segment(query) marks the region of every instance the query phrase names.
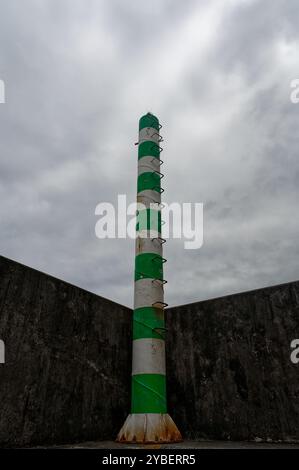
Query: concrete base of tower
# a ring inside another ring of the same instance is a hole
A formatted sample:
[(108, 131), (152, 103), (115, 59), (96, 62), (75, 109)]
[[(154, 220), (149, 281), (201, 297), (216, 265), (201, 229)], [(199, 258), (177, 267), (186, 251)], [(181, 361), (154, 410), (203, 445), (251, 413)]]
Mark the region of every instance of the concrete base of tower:
[(180, 432), (171, 417), (167, 414), (150, 413), (146, 414), (137, 413), (139, 414), (130, 414), (127, 418), (116, 439), (117, 442), (124, 443), (163, 443), (180, 442), (183, 440)]

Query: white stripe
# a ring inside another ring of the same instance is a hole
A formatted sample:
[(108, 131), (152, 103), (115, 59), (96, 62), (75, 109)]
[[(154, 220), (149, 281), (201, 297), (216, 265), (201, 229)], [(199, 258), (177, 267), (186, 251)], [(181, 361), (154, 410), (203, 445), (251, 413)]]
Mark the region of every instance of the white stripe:
[(159, 137), (160, 139), (159, 131), (154, 128), (150, 127), (145, 127), (139, 131), (139, 144), (145, 141), (151, 141), (156, 143), (159, 144)]
[(133, 354), (132, 375), (145, 374), (160, 374), (165, 375), (165, 341), (160, 339), (148, 338), (144, 338), (142, 339), (138, 339), (133, 341)]
[(159, 192), (152, 190), (146, 190), (139, 192), (137, 196), (137, 202), (140, 203), (144, 204), (145, 207), (150, 208), (150, 205), (156, 203), (161, 203), (161, 195)]
[(136, 240), (135, 251), (136, 255), (140, 254), (141, 253), (153, 253), (162, 256), (162, 246), (161, 241), (156, 238), (160, 236), (160, 235), (157, 231), (149, 230), (151, 231), (143, 230), (137, 234)]
[(149, 172), (153, 172), (155, 171), (160, 172), (161, 169), (160, 160), (152, 156), (146, 156), (141, 158), (138, 162), (138, 175), (139, 177), (142, 173)]
[(164, 299), (164, 293), (163, 284), (159, 284), (153, 281), (153, 279), (147, 279), (140, 279), (136, 281), (134, 287), (135, 291), (134, 298), (134, 307), (135, 309), (139, 308), (155, 306), (152, 304), (159, 303), (163, 303)]
[(160, 236), (160, 232), (157, 231), (159, 230), (150, 229), (152, 230), (144, 230), (146, 229), (138, 231), (136, 236), (139, 238), (151, 240)]

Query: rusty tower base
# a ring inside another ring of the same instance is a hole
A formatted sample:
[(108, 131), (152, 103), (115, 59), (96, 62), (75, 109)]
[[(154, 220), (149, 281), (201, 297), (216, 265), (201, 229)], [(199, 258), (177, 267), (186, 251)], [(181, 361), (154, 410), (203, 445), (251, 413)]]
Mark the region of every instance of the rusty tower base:
[(182, 442), (182, 436), (171, 417), (167, 414), (151, 413), (144, 414), (140, 413), (130, 414), (127, 418), (117, 437), (116, 441), (122, 443), (138, 443), (142, 444), (149, 443), (167, 443)]

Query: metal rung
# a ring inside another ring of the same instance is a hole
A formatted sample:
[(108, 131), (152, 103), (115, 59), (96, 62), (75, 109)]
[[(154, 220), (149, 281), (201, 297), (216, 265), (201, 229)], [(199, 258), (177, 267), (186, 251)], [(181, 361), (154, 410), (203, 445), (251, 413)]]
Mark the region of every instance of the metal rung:
[(159, 158), (158, 160), (156, 157), (152, 157), (154, 158), (151, 160), (151, 163), (155, 162), (153, 161), (158, 162), (159, 166), (160, 166), (165, 162)]
[(159, 175), (160, 177), (160, 181), (164, 176), (164, 174), (156, 170), (152, 171), (152, 174), (154, 174), (154, 173)]
[(163, 238), (158, 236), (159, 237), (155, 237), (151, 239), (152, 241), (157, 240), (159, 241), (161, 245), (165, 243), (166, 243), (166, 239)]
[(158, 186), (154, 186), (154, 187), (150, 189), (155, 190), (159, 190), (156, 192), (159, 192), (161, 194), (165, 191), (164, 188), (162, 188)]
[[(162, 337), (164, 337), (165, 333), (167, 330), (166, 328), (162, 327), (154, 327), (154, 328), (146, 323), (140, 321), (135, 318), (134, 317), (133, 322), (134, 322), (139, 324), (147, 328), (152, 331), (154, 331)], [(157, 330), (161, 330), (162, 331), (161, 333)]]
[(150, 200), (151, 201), (155, 204), (162, 205), (160, 206), (164, 207), (164, 204), (158, 201), (156, 201), (152, 198), (146, 195), (142, 195), (138, 197), (142, 197)]
[(162, 258), (162, 262), (163, 264), (168, 261), (166, 260), (168, 259), (158, 256), (154, 256), (156, 257), (152, 258), (152, 261), (156, 261), (154, 260)]
[(163, 142), (164, 139), (163, 138), (158, 132), (156, 132), (152, 134), (151, 138), (152, 138), (156, 135), (157, 135), (159, 139), (158, 138), (158, 142)]
[(159, 306), (161, 306), (160, 308), (164, 309), (165, 308), (169, 305), (168, 304), (164, 302), (156, 301), (158, 302), (154, 302), (152, 305), (152, 307), (159, 308)]
[(154, 327), (156, 328), (152, 328), (152, 332), (153, 331), (160, 336), (161, 336), (161, 338), (165, 339), (166, 335), (167, 329), (163, 327)]
[(157, 144), (155, 142), (154, 145), (150, 148), (152, 149), (156, 147), (158, 147), (160, 154), (163, 150), (163, 148)]
[(151, 164), (153, 161), (157, 161), (159, 163), (159, 167), (160, 166), (165, 162), (159, 158), (158, 160), (156, 157), (152, 157), (154, 158), (151, 160)]
[[(159, 123), (158, 126), (160, 131), (162, 129), (160, 128), (164, 127)], [(152, 120), (150, 124), (155, 124), (157, 122), (153, 120)], [(152, 125), (151, 125), (146, 128), (154, 127)]]
[(152, 283), (159, 283), (160, 286), (160, 284), (165, 285), (167, 282), (167, 280), (163, 279), (154, 278), (152, 281)]

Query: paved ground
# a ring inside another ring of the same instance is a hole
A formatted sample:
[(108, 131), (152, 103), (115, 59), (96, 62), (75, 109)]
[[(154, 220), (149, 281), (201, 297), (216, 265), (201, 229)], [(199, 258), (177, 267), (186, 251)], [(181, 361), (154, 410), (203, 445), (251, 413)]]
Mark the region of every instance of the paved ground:
[(55, 446), (57, 448), (74, 448), (97, 449), (121, 449), (128, 448), (135, 449), (139, 448), (144, 449), (170, 449), (174, 448), (187, 449), (235, 449), (254, 449), (258, 448), (281, 449), (288, 449), (299, 448), (299, 442), (295, 443), (281, 443), (265, 442), (267, 443), (259, 442), (243, 442), (221, 441), (185, 441), (181, 443), (159, 445), (155, 444), (151, 445), (133, 445), (121, 444), (110, 441), (88, 441), (90, 442), (79, 443), (71, 445)]

